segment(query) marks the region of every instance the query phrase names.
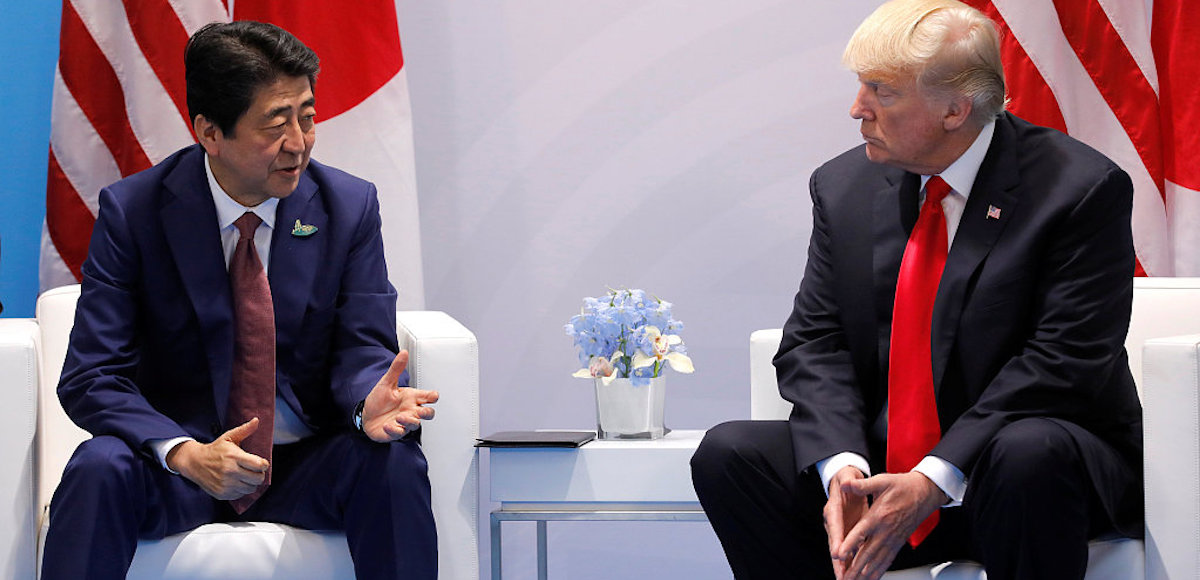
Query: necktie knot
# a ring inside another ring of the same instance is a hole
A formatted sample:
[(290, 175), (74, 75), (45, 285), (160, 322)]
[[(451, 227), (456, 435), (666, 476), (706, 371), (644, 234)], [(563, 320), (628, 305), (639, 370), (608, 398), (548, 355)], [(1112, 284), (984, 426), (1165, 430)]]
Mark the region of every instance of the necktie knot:
[(241, 238), (248, 239), (253, 239), (258, 226), (262, 223), (262, 219), (256, 213), (247, 211), (234, 222), (234, 226), (238, 229)]
[(951, 187), (939, 175), (934, 175), (926, 182), (926, 204), (933, 203), (939, 204), (951, 191)]

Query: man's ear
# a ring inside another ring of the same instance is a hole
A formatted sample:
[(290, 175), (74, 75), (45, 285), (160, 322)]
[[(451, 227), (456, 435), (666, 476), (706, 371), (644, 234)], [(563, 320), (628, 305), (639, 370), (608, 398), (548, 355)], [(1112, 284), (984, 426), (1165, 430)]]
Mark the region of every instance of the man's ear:
[(953, 98), (948, 103), (943, 120), (943, 127), (945, 131), (950, 132), (957, 130), (967, 123), (971, 116), (973, 109), (973, 102), (969, 97), (962, 96)]
[(216, 156), (219, 150), (219, 143), (224, 135), (217, 125), (202, 114), (198, 114), (193, 119), (193, 128), (198, 142), (210, 156)]

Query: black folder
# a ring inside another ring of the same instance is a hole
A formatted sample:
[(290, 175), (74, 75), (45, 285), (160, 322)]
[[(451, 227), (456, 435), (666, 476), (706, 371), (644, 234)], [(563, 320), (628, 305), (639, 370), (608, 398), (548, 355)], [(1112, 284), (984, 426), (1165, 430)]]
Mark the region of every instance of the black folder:
[(546, 431), (501, 431), (485, 437), (477, 438), (476, 447), (510, 448), (532, 448), (537, 447), (576, 448), (594, 439), (597, 434), (593, 431)]

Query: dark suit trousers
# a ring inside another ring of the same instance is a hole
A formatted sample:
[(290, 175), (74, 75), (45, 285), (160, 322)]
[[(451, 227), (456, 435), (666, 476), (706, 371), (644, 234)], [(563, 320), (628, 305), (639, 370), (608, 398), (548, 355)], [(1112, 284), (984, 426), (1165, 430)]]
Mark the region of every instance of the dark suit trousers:
[[(1127, 502), (1140, 502), (1140, 466), (1132, 466), (1107, 444), (1081, 429), (1065, 429), (1060, 421), (1035, 418), (1016, 422), (1002, 429), (983, 452), (970, 476), (963, 506), (943, 509), (939, 525), (918, 548), (902, 547), (891, 569), (900, 569), (956, 559), (970, 559), (983, 562), (990, 580), (1083, 579), (1087, 566), (1087, 540), (1113, 529), (1114, 521), (1102, 505), (1080, 457), (1080, 445), (1089, 446), (1089, 462), (1099, 456), (1116, 479), (1125, 481)], [(709, 431), (692, 460), (693, 482), (700, 500), (724, 548), (732, 570), (738, 580), (803, 578), (834, 579), (822, 516), (827, 497), (814, 467), (797, 471), (787, 421), (740, 421), (721, 424)]]
[(436, 531), (430, 506), (430, 486), (425, 458), (416, 442), (373, 443), (362, 435), (348, 431), (330, 436), (318, 436), (274, 448), (272, 484), (263, 496), (239, 517), (226, 502), (215, 500), (185, 478), (165, 471), (152, 456), (133, 452), (121, 439), (103, 435), (80, 444), (67, 466), (51, 503), (49, 533), (46, 541), (42, 578), (46, 580), (75, 579), (124, 579), (139, 539), (158, 539), (215, 521), (272, 521), (308, 529), (345, 530), (357, 579), (394, 578), (435, 579), (437, 575)]

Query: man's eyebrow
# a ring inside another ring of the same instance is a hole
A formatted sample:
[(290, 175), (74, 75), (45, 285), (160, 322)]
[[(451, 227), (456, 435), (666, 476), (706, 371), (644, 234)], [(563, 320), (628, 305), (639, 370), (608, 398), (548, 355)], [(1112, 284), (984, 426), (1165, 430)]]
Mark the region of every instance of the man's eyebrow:
[(290, 105), (284, 105), (268, 110), (263, 116), (264, 119), (271, 119), (275, 117), (283, 115), (287, 113), (293, 109)]
[[(264, 119), (271, 119), (278, 116), (286, 114), (292, 110), (291, 105), (284, 105), (268, 110), (263, 116)], [(309, 98), (299, 105), (302, 108), (315, 107), (315, 98)]]

